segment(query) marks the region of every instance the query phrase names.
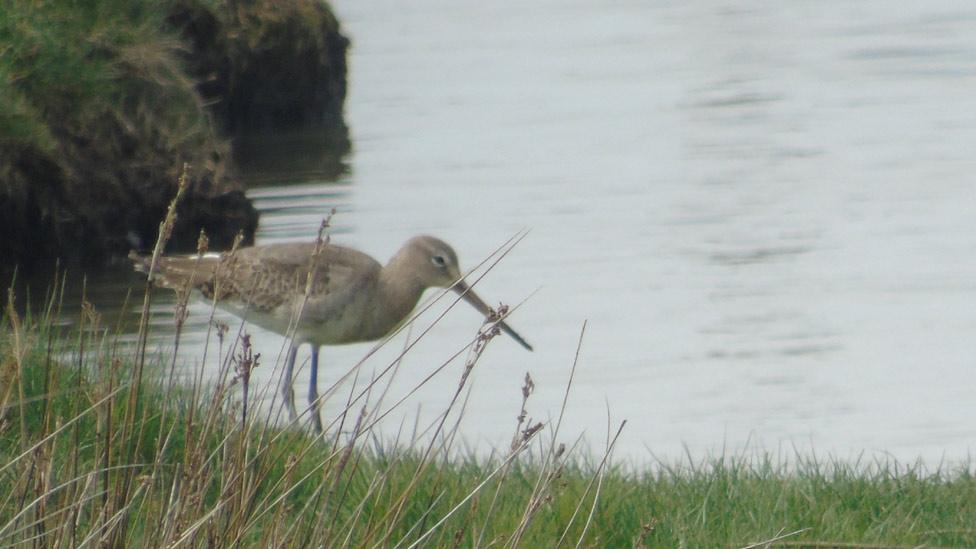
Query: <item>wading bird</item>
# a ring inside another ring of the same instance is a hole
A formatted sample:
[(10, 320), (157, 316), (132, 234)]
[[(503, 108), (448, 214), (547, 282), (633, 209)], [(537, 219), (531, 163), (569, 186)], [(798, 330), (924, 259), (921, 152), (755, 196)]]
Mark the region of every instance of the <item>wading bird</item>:
[[(362, 252), (349, 248), (322, 242), (287, 243), (241, 248), (232, 253), (160, 258), (151, 276), (157, 285), (178, 290), (186, 288), (197, 290), (208, 299), (215, 299), (218, 306), (264, 328), (285, 336), (293, 334), (284, 369), (281, 390), (292, 420), (297, 419), (292, 379), (298, 346), (307, 343), (311, 345), (311, 368), (308, 399), (316, 432), (321, 432), (317, 384), (320, 346), (378, 340), (395, 330), (410, 314), (427, 288), (451, 288), (483, 315), (491, 315), (491, 309), (462, 278), (456, 254), (448, 244), (432, 236), (417, 236), (407, 241), (385, 266)], [(148, 272), (152, 258), (132, 253), (130, 257), (138, 271)], [(533, 348), (502, 320), (496, 325), (529, 351)]]

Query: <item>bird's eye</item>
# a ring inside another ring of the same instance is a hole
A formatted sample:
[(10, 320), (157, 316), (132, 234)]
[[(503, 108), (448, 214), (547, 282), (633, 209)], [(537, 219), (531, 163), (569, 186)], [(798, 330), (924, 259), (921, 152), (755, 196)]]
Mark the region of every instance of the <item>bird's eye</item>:
[(432, 263), (438, 267), (442, 268), (446, 266), (446, 262), (444, 257), (439, 255), (435, 255), (431, 257), (431, 259)]

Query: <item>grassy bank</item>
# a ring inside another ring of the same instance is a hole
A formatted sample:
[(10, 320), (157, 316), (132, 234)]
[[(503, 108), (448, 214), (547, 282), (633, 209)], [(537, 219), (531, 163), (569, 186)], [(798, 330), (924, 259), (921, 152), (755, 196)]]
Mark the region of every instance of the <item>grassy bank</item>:
[[(155, 239), (157, 224), (176, 190), (174, 184), (186, 163), (192, 166), (190, 199), (183, 203), (184, 224), (204, 225), (217, 241), (231, 241), (238, 230), (251, 234), (256, 226), (257, 214), (244, 197), (240, 185), (228, 176), (229, 147), (215, 132), (204, 103), (178, 57), (183, 44), (166, 25), (166, 4), (143, 1), (41, 2), (15, 0), (0, 10), (0, 252), (6, 263), (29, 264), (42, 257), (80, 257), (97, 261), (109, 253), (125, 253)], [(200, 227), (180, 227), (177, 241), (193, 240)]]
[[(0, 341), (0, 545), (88, 546), (107, 542), (114, 546), (216, 545), (293, 546), (304, 544), (335, 546), (552, 546), (743, 547), (780, 538), (773, 546), (818, 547), (964, 547), (976, 545), (976, 480), (963, 470), (926, 473), (892, 463), (863, 466), (801, 460), (789, 466), (769, 458), (712, 459), (692, 464), (651, 464), (644, 469), (607, 464), (600, 455), (580, 456), (569, 438), (565, 451), (551, 443), (556, 425), (514, 425), (513, 445), (490, 458), (467, 455), (455, 449), (458, 409), (447, 410), (428, 436), (410, 443), (379, 442), (372, 432), (372, 422), (388, 405), (355, 403), (337, 414), (331, 405), (325, 421), (339, 417), (326, 436), (317, 438), (298, 427), (272, 427), (253, 410), (245, 417), (242, 387), (260, 360), (244, 342), (221, 330), (224, 372), (213, 385), (201, 386), (195, 372), (178, 383), (171, 360), (142, 353), (140, 344), (122, 344), (89, 306), (78, 332), (59, 332), (58, 306), (54, 305), (34, 315), (18, 314), (12, 302), (6, 306)], [(490, 329), (479, 337), (467, 364), (476, 368), (480, 349), (490, 342)]]
[(12, 0), (0, 8), (0, 259), (0, 271), (14, 266), (31, 267), (41, 259), (59, 257), (99, 263), (108, 255), (124, 255), (131, 249), (150, 245), (156, 239), (157, 223), (176, 191), (174, 183), (187, 164), (191, 181), (171, 241), (175, 248), (192, 249), (201, 228), (206, 230), (215, 248), (228, 248), (239, 231), (250, 241), (257, 224), (257, 214), (235, 173), (229, 137), (250, 131), (319, 126), (331, 136), (339, 155), (349, 147), (342, 115), (346, 78), (345, 54), (348, 42), (339, 32), (339, 24), (324, 1), (310, 0), (236, 2), (215, 0), (95, 0), (88, 2)]

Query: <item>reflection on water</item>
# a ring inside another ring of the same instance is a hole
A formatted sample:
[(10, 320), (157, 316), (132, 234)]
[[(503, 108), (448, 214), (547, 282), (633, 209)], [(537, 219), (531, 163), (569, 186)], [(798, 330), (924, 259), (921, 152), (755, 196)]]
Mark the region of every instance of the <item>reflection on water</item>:
[(233, 148), (235, 165), (240, 176), (252, 187), (261, 187), (269, 184), (279, 186), (293, 183), (334, 181), (350, 170), (345, 158), (350, 149), (348, 130), (343, 126), (335, 128), (311, 129), (239, 136), (234, 139)]
[[(330, 208), (338, 208), (334, 238), (385, 260), (412, 234), (432, 233), (454, 244), (465, 266), (474, 265), (523, 227), (532, 233), (478, 285), (485, 297), (514, 304), (537, 291), (512, 317), (513, 326), (535, 344), (536, 353), (527, 354), (510, 341), (494, 341), (479, 367), (462, 430), (470, 443), (483, 449), (507, 443), (520, 405), (522, 376), (529, 370), (537, 385), (528, 412), (541, 420), (557, 414), (583, 319), (590, 320), (564, 426), (599, 447), (610, 419), (630, 419), (619, 449), (628, 458), (677, 457), (752, 445), (853, 455), (865, 450), (907, 459), (964, 459), (976, 437), (971, 391), (976, 373), (976, 224), (974, 187), (976, 128), (976, 8), (947, 1), (899, 6), (824, 2), (800, 5), (625, 2), (447, 3), (335, 2), (353, 41), (348, 119), (353, 149), (346, 157), (332, 153), (320, 137), (294, 136), (244, 146), (241, 158), (262, 218), (258, 243), (312, 238)], [(462, 345), (479, 325), (476, 313), (460, 309), (449, 314), (408, 356), (391, 391), (402, 395)], [(433, 413), (450, 397), (461, 368), (456, 362), (410, 400), (403, 417)], [(324, 349), (323, 386), (334, 382), (369, 351), (369, 344)], [(255, 331), (268, 366), (256, 373), (258, 383), (272, 385), (280, 337)], [(402, 346), (402, 338), (366, 362), (364, 374), (382, 369)], [(190, 342), (202, 343), (208, 309), (193, 308)], [(96, 298), (111, 307), (120, 277), (140, 285), (137, 276), (118, 274)], [(154, 309), (164, 325), (167, 305)]]

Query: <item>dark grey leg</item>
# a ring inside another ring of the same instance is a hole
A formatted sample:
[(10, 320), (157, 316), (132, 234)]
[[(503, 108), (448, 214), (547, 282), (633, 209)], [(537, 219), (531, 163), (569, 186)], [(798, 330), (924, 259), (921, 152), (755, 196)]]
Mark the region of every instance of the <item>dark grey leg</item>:
[(322, 433), (322, 425), (319, 410), (319, 397), (317, 387), (318, 361), (319, 347), (313, 344), (312, 348), (311, 369), (308, 398), (309, 400), (309, 407), (312, 418), (313, 425), (316, 433)]
[(297, 421), (297, 412), (294, 401), (293, 377), (298, 345), (292, 344), (289, 349), (286, 357), (286, 361), (281, 384), (281, 392), (284, 402), (288, 409), (290, 421)]

